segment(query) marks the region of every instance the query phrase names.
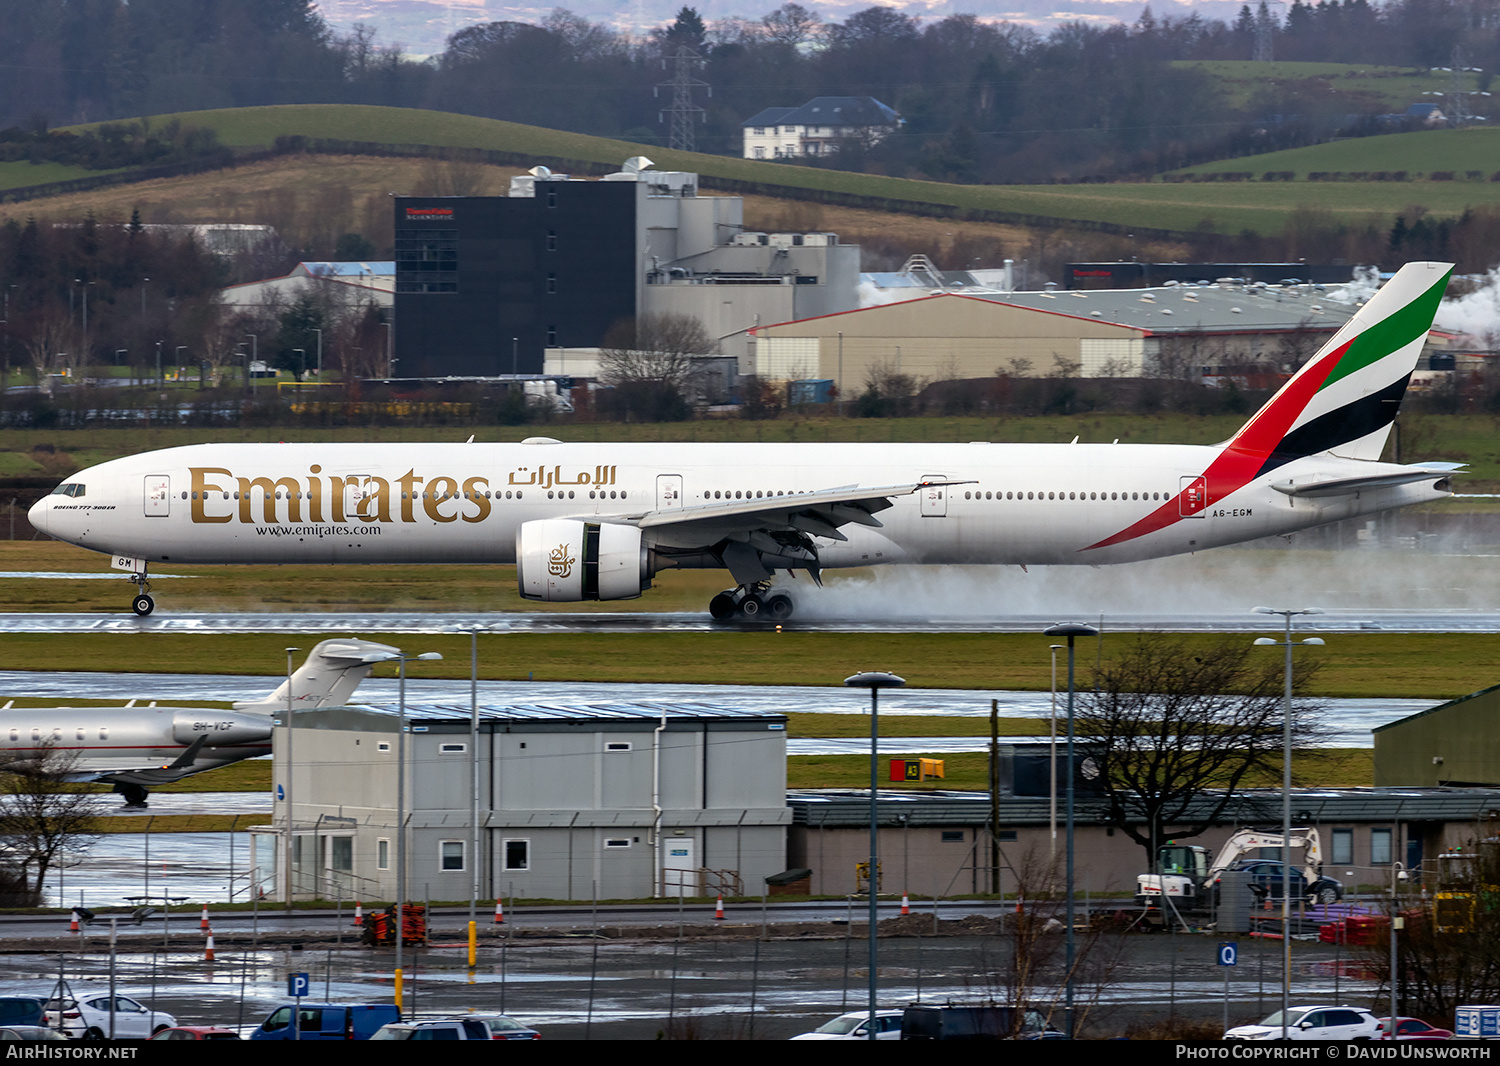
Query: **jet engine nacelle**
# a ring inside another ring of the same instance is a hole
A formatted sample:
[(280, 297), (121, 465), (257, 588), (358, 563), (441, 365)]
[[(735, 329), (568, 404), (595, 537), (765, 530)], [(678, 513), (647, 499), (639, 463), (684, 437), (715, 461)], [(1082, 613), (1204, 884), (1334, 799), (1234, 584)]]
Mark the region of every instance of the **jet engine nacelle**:
[(652, 584), (650, 554), (639, 529), (633, 526), (568, 519), (550, 519), (522, 523), (517, 532), (517, 577), (522, 598), (558, 602), (589, 600), (610, 600), (637, 597)]
[(269, 717), (216, 711), (205, 709), (201, 711), (179, 711), (173, 716), (172, 731), (173, 741), (182, 744), (191, 744), (201, 736), (207, 736), (205, 747), (230, 747), (270, 742), (273, 723)]

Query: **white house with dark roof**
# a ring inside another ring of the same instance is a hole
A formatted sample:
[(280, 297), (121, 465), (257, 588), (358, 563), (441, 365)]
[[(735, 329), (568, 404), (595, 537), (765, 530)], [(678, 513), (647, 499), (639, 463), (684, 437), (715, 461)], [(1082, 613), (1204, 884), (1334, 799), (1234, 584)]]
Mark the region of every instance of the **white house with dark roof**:
[(857, 137), (868, 143), (876, 143), (897, 129), (902, 121), (895, 111), (872, 97), (818, 97), (798, 107), (769, 107), (743, 122), (743, 158), (770, 159), (812, 157), (836, 153), (843, 141)]

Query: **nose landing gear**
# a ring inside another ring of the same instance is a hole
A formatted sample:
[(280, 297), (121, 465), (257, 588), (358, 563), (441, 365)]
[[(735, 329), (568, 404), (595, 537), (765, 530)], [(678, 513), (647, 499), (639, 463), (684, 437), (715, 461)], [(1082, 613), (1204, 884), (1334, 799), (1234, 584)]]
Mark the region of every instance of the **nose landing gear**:
[(154, 609), (154, 600), (149, 594), (150, 585), (144, 565), (140, 572), (131, 574), (129, 580), (139, 588), (132, 600), (132, 609), (137, 616), (142, 617), (150, 615)]
[(746, 621), (778, 623), (790, 619), (794, 612), (794, 604), (790, 595), (784, 591), (773, 589), (769, 582), (763, 581), (726, 590), (714, 596), (709, 605), (710, 614), (717, 621)]

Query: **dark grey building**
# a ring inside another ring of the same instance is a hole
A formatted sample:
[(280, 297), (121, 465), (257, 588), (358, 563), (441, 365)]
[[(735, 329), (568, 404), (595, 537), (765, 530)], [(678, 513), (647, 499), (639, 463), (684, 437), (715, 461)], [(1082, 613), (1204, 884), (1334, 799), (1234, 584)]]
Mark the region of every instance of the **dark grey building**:
[(395, 202), (395, 377), (482, 376), (542, 373), (544, 347), (597, 346), (612, 324), (636, 315), (636, 215), (646, 187), (635, 182), (545, 182), (533, 197), (402, 197)]

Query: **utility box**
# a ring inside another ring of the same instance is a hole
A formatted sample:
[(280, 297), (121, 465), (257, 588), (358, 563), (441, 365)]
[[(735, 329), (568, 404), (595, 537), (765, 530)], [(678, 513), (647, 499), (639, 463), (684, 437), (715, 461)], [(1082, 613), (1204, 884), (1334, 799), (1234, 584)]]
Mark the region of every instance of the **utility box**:
[(921, 758), (920, 759), (904, 760), (894, 759), (890, 761), (890, 781), (919, 781), (931, 778), (940, 779), (945, 777), (944, 760)]

